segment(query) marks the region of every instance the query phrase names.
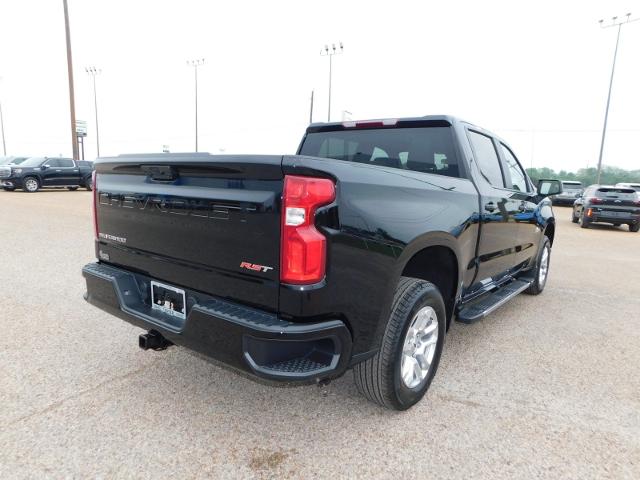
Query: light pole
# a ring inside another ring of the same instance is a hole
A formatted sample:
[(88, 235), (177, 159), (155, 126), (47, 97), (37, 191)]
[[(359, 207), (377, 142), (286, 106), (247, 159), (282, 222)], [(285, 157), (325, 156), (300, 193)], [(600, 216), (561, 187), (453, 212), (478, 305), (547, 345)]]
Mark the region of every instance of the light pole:
[(610, 102), (613, 81), (618, 48), (619, 45), (620, 35), (622, 25), (639, 20), (639, 19), (630, 20), (631, 13), (626, 13), (626, 20), (618, 21), (618, 17), (612, 17), (612, 23), (609, 25), (604, 25), (603, 19), (599, 20), (600, 28), (609, 28), (617, 26), (618, 27), (616, 43), (613, 60), (607, 100), (600, 148), (597, 171), (597, 176), (596, 183), (599, 184), (601, 180), (602, 161), (607, 125)]
[(97, 92), (96, 89), (96, 75), (99, 75), (101, 73), (101, 69), (97, 69), (93, 67), (86, 67), (85, 69), (86, 73), (92, 77), (93, 84), (94, 102), (95, 120), (96, 132), (96, 139), (97, 157), (100, 157), (99, 130), (98, 121)]
[(328, 100), (328, 114), (327, 121), (330, 122), (331, 110), (331, 102), (332, 80), (332, 56), (343, 53), (343, 46), (342, 42), (339, 42), (339, 50), (334, 43), (330, 49), (328, 45), (325, 45), (323, 50), (321, 50), (320, 55), (329, 57), (329, 77)]
[(70, 117), (72, 141), (72, 146), (73, 158), (77, 160), (79, 158), (78, 151), (78, 143), (76, 135), (76, 126), (75, 107), (74, 90), (73, 73), (72, 58), (69, 19), (68, 12), (67, 0), (63, 0), (63, 6), (65, 23), (66, 45), (68, 80), (69, 91), (70, 113)]
[(204, 58), (198, 59), (187, 61), (187, 64), (194, 67), (195, 77), (195, 152), (198, 152), (198, 67), (204, 64)]
[[(4, 125), (2, 107), (2, 98), (0, 95), (0, 129), (2, 138), (3, 150), (3, 156), (6, 156), (6, 145), (5, 140)], [(2, 80), (2, 77), (0, 77), (0, 80)]]

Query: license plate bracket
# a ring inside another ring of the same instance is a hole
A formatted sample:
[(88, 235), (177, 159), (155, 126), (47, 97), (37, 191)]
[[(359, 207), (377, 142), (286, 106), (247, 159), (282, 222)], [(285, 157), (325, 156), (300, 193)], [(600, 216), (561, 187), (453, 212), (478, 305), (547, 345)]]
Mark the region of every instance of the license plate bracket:
[(185, 291), (176, 287), (155, 281), (150, 281), (151, 297), (151, 303), (152, 309), (172, 316), (183, 320), (186, 319), (186, 298)]

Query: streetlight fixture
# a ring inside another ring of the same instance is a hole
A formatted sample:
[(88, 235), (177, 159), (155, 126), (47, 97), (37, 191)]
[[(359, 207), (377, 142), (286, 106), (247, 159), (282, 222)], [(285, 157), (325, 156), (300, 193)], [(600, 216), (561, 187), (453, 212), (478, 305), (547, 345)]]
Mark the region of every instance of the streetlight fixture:
[(624, 20), (618, 20), (617, 16), (612, 17), (612, 23), (606, 26), (603, 19), (599, 20), (600, 28), (609, 28), (617, 26), (618, 27), (616, 43), (613, 60), (605, 113), (598, 163), (596, 184), (600, 184), (601, 179), (602, 161), (607, 125), (610, 102), (613, 81), (614, 77), (615, 67), (622, 25), (636, 21), (640, 19), (638, 18), (631, 20), (631, 13), (627, 13)]
[(204, 58), (187, 61), (187, 65), (194, 67), (195, 77), (195, 151), (198, 152), (198, 67), (204, 64)]
[(331, 110), (331, 102), (332, 80), (332, 56), (344, 53), (343, 52), (343, 43), (339, 41), (339, 48), (337, 48), (335, 44), (330, 45), (332, 46), (325, 45), (323, 50), (321, 50), (320, 55), (329, 57), (329, 78), (328, 101), (328, 114), (327, 121), (330, 122)]
[(101, 71), (102, 70), (92, 66), (85, 68), (86, 73), (92, 77), (93, 84), (94, 102), (95, 119), (96, 133), (96, 139), (97, 157), (100, 157), (99, 135), (98, 116), (97, 98), (96, 83), (96, 75), (100, 75)]

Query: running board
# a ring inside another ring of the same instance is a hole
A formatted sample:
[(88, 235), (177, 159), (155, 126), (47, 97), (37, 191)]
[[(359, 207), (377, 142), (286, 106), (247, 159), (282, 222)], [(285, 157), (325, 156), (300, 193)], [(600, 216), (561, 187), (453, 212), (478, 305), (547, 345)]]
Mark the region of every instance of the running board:
[(533, 281), (529, 279), (515, 280), (501, 287), (494, 292), (483, 297), (479, 300), (461, 309), (457, 315), (457, 321), (470, 324), (475, 322), (483, 318), (529, 287)]

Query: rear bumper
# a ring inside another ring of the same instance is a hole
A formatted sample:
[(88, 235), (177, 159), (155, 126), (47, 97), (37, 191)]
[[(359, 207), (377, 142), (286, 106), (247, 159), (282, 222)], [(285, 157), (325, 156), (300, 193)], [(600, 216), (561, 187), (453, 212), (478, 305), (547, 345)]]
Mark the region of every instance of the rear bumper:
[(640, 215), (632, 214), (627, 215), (629, 216), (614, 216), (610, 215), (605, 211), (598, 211), (592, 210), (591, 215), (587, 216), (588, 220), (591, 222), (599, 222), (619, 224), (635, 224), (640, 223)]
[(187, 317), (184, 321), (152, 309), (149, 300), (150, 278), (136, 273), (99, 263), (90, 263), (82, 269), (87, 285), (86, 300), (99, 308), (143, 329), (156, 331), (175, 344), (191, 349), (231, 367), (268, 380), (309, 383), (341, 375), (347, 368), (350, 359), (352, 342), (350, 332), (341, 320), (333, 320), (311, 323), (298, 323), (286, 321), (273, 314), (225, 301), (186, 288)]

